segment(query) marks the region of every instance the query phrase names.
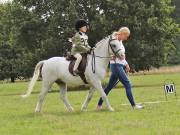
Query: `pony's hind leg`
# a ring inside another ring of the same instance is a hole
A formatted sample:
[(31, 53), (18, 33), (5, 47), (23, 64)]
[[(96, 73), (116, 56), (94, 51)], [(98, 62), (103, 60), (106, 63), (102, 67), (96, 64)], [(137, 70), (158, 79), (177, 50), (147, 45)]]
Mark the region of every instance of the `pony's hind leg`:
[(85, 111), (86, 110), (88, 105), (92, 98), (95, 90), (94, 87), (91, 87), (89, 91), (85, 101), (84, 102), (82, 106), (81, 111)]
[(49, 89), (50, 91), (52, 84), (51, 82), (51, 84), (43, 81), (42, 84), (41, 93), (40, 91), (39, 99), (36, 106), (35, 111), (36, 112), (40, 112), (41, 110), (44, 99), (48, 92)]
[(60, 89), (60, 97), (64, 103), (65, 106), (69, 112), (72, 112), (74, 110), (72, 106), (70, 104), (67, 97), (67, 85), (65, 83), (61, 83), (60, 85), (59, 83)]

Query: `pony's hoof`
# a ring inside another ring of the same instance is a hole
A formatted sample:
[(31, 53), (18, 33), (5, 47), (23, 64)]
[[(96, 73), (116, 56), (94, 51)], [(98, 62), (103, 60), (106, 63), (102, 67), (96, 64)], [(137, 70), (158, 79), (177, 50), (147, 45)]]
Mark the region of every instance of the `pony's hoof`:
[(111, 106), (109, 109), (110, 112), (114, 112), (114, 110)]
[(73, 112), (74, 111), (73, 107), (69, 107), (71, 108), (67, 108), (68, 113), (69, 112)]
[(35, 112), (36, 113), (40, 113), (40, 110), (36, 109)]
[(27, 98), (29, 96), (25, 94), (20, 96), (23, 98)]
[(82, 107), (81, 110), (82, 112), (86, 112), (87, 110), (87, 108), (86, 107)]

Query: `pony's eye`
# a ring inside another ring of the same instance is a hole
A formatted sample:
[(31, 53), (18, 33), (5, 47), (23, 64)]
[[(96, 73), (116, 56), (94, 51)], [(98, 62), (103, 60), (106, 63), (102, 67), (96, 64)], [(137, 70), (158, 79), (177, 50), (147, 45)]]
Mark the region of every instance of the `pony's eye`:
[(113, 48), (116, 48), (116, 45), (112, 45)]

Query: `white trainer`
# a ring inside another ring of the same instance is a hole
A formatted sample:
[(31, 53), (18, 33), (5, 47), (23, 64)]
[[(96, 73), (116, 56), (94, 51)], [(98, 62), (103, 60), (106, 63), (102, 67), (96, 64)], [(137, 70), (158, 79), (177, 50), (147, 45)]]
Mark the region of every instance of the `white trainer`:
[(144, 108), (142, 105), (138, 104), (134, 106), (134, 109), (140, 109)]
[(102, 106), (97, 105), (99, 106), (96, 107), (96, 111), (98, 111), (102, 110)]

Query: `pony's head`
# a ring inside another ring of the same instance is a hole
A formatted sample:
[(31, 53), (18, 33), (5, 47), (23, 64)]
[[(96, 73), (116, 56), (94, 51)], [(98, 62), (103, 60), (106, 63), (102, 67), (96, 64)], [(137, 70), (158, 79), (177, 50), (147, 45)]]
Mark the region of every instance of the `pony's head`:
[(119, 41), (116, 39), (111, 39), (110, 37), (109, 42), (109, 49), (110, 47), (109, 52), (110, 54), (118, 57), (122, 55), (122, 53), (125, 53), (123, 52), (122, 51), (119, 45)]
[(113, 55), (118, 56), (118, 57), (122, 55), (122, 53), (119, 45), (119, 41), (115, 39), (114, 38), (113, 40), (111, 36), (107, 36), (109, 37), (106, 37), (97, 43), (95, 47), (96, 49), (94, 50), (99, 50), (103, 49), (103, 53), (107, 52), (109, 55)]

